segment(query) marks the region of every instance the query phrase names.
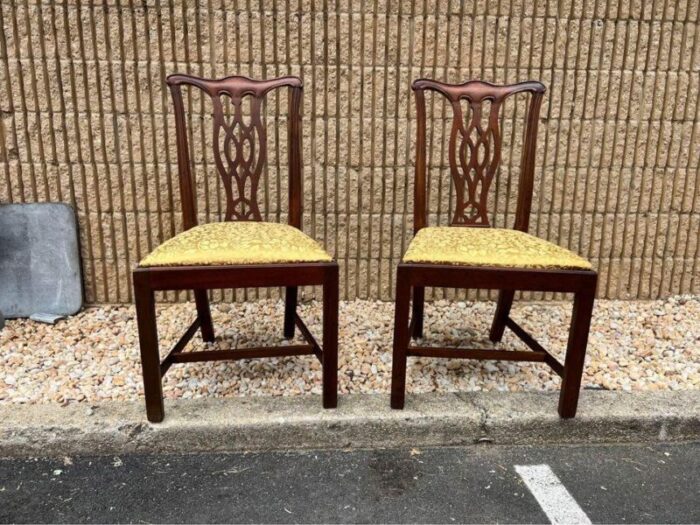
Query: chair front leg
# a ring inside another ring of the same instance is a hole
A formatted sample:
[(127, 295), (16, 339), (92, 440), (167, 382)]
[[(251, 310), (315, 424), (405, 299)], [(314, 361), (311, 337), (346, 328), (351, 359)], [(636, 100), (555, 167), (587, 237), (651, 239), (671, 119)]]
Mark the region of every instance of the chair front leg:
[(135, 300), (141, 359), (147, 415), (148, 420), (155, 423), (164, 420), (164, 409), (162, 389), (156, 320), (155, 302), (153, 290), (144, 285), (135, 277), (134, 281)]
[(297, 303), (298, 287), (286, 287), (285, 296), (285, 304), (284, 323), (283, 334), (285, 338), (290, 339), (294, 338), (295, 326), (295, 319)]
[(575, 294), (573, 310), (564, 368), (564, 374), (560, 394), (558, 410), (561, 418), (573, 418), (576, 414), (587, 344), (595, 295), (595, 281), (591, 288)]
[(323, 408), (337, 408), (338, 357), (338, 306), (339, 300), (338, 279), (339, 267), (336, 263), (328, 272), (323, 285), (323, 337), (322, 360), (323, 387)]
[(416, 339), (423, 337), (424, 311), (424, 307), (425, 287), (413, 287), (412, 309), (413, 325), (413, 330), (411, 336)]
[(410, 283), (406, 269), (399, 266), (397, 273), (396, 295), (393, 348), (391, 392), (391, 407), (395, 409), (403, 409), (405, 402), (405, 388), (407, 353), (409, 341), (409, 329), (408, 325), (409, 319)]
[(503, 336), (506, 324), (506, 321), (509, 315), (513, 301), (514, 295), (514, 290), (500, 290), (496, 310), (492, 324), (489, 337), (492, 342), (500, 342)]
[(209, 299), (208, 301), (207, 290), (200, 289), (194, 290), (195, 300), (200, 324), (200, 328), (203, 341), (208, 342), (213, 342), (215, 338), (210, 310)]

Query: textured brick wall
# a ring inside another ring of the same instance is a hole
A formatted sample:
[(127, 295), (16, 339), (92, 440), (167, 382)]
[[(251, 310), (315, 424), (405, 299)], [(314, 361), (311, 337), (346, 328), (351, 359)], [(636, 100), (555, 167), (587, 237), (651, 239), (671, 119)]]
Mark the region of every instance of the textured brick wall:
[[(540, 78), (549, 88), (542, 113), (532, 226), (535, 233), (590, 257), (601, 274), (600, 297), (647, 298), (677, 293), (699, 293), (700, 149), (698, 88), (700, 81), (698, 1), (543, 1), (459, 2), (263, 0), (238, 1), (72, 0), (3, 0), (0, 9), (0, 202), (64, 201), (74, 205), (79, 215), (87, 299), (90, 303), (131, 301), (129, 271), (151, 247), (181, 231), (171, 103), (163, 81), (171, 71), (218, 77), (235, 73), (265, 78), (290, 73), (304, 78), (305, 230), (326, 245), (341, 263), (343, 296), (390, 299), (394, 268), (410, 237), (415, 126), (410, 82), (420, 75), (453, 82), (477, 77), (501, 83)], [(451, 190), (442, 143), (447, 125), (445, 108), (436, 98), (430, 105), (431, 222), (444, 223), (449, 215)], [(284, 133), (271, 132), (272, 152), (266, 173), (264, 199), (270, 220), (284, 219)], [(215, 220), (221, 209), (221, 189), (209, 155), (196, 154), (201, 219)], [(496, 184), (494, 216), (500, 224), (512, 219), (514, 186), (506, 182), (518, 163), (507, 157)], [(208, 144), (207, 109), (192, 97), (193, 146), (198, 151)], [(271, 99), (266, 111), (269, 127), (284, 125), (286, 99)], [(519, 111), (506, 110), (503, 123), (507, 138), (518, 138)]]

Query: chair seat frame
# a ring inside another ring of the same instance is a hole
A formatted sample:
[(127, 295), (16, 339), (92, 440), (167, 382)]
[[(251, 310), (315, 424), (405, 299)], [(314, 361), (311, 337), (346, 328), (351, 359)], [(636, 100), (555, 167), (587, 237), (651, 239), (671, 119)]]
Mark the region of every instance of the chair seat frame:
[[(401, 262), (397, 272), (391, 394), (391, 407), (397, 409), (404, 409), (405, 401), (407, 356), (543, 362), (562, 378), (558, 410), (562, 418), (573, 418), (576, 413), (597, 281), (597, 272), (590, 270), (521, 268)], [(513, 94), (525, 92), (530, 95), (521, 165), (516, 216), (514, 229), (527, 232), (532, 198), (535, 149), (539, 111), (545, 90), (541, 83), (532, 81), (500, 86), (477, 80), (455, 85), (420, 78), (413, 83), (417, 109), (416, 177), (414, 192), (414, 234), (426, 225), (426, 121), (425, 90), (435, 91), (446, 97), (453, 107), (454, 117), (450, 146), (451, 174), (457, 188), (457, 203), (451, 225), (458, 227), (490, 227), (486, 207), (488, 187), (497, 170), (501, 153), (500, 133), (498, 128), (499, 110), (504, 100)], [(500, 342), (507, 327), (530, 348), (525, 351), (411, 345), (410, 338), (423, 338), (425, 287), (499, 290), (499, 296), (489, 336), (491, 342)], [(516, 290), (529, 291), (573, 293), (574, 302), (565, 362), (561, 363), (509, 316)], [(466, 128), (463, 122), (462, 103), (467, 100), (472, 116)], [(481, 124), (483, 104), (487, 100), (490, 104), (487, 127)], [(485, 145), (487, 159), (475, 160), (474, 151)], [(464, 151), (471, 151), (471, 157), (465, 158)], [(486, 188), (477, 192), (476, 187)]]
[[(321, 363), (323, 380), (322, 397), (323, 408), (335, 408), (337, 404), (338, 321), (338, 264), (334, 261), (324, 262), (291, 262), (287, 263), (184, 266), (160, 266), (138, 267), (132, 273), (137, 317), (147, 417), (150, 422), (161, 422), (164, 417), (162, 378), (174, 364), (204, 361), (234, 360), (304, 355), (315, 355)], [(195, 186), (191, 171), (181, 85), (194, 86), (210, 96), (214, 110), (214, 157), (227, 197), (225, 220), (261, 221), (262, 217), (257, 201), (257, 188), (267, 156), (265, 127), (261, 115), (262, 100), (270, 90), (289, 87), (288, 149), (289, 157), (289, 224), (301, 230), (302, 218), (301, 105), (302, 80), (291, 76), (261, 81), (239, 76), (216, 79), (204, 79), (187, 75), (170, 75), (167, 80), (174, 102), (180, 187), (185, 230), (197, 225), (196, 202), (193, 191)], [(186, 346), (199, 329), (205, 342), (213, 342), (215, 338), (207, 290), (216, 289), (256, 288), (261, 287), (285, 287), (285, 299), (283, 335), (291, 340), (297, 327), (307, 344), (219, 350), (185, 351)], [(193, 290), (197, 312), (195, 320), (161, 361), (159, 352), (156, 320), (155, 293), (166, 290)], [(297, 312), (298, 286), (322, 286), (323, 311), (322, 346), (318, 343)], [(233, 106), (233, 117), (228, 116), (222, 107), (226, 97)], [(242, 106), (246, 96), (251, 98), (251, 112), (245, 116)]]
[[(463, 267), (451, 265), (400, 263), (397, 272), (396, 300), (391, 395), (391, 408), (402, 409), (405, 403), (406, 363), (407, 357), (421, 357), (544, 362), (563, 379), (558, 410), (562, 418), (575, 417), (597, 280), (597, 272), (582, 270), (541, 270), (489, 267)], [(494, 342), (501, 341), (505, 328), (509, 329), (532, 350), (524, 351), (410, 345), (410, 338), (423, 338), (424, 310), (424, 290), (426, 286), (471, 289), (500, 289), (499, 298), (489, 337)], [(509, 316), (515, 290), (574, 293), (574, 304), (565, 362), (561, 363)], [(412, 302), (412, 314), (409, 323), (409, 309)]]
[[(133, 275), (147, 415), (150, 422), (161, 422), (164, 417), (162, 379), (173, 364), (179, 363), (311, 355), (315, 355), (322, 364), (323, 386), (323, 408), (335, 408), (337, 404), (337, 365), (338, 303), (338, 266), (336, 262), (251, 265), (161, 267), (136, 268)], [(236, 288), (243, 287), (286, 287), (284, 323), (284, 337), (293, 338), (295, 325), (307, 342), (303, 345), (286, 345), (227, 350), (183, 351), (198, 329), (204, 341), (213, 342), (215, 337), (206, 290)], [(166, 290), (191, 290), (195, 290), (197, 317), (164, 358), (160, 360), (156, 321), (155, 292)], [(322, 346), (318, 343), (296, 311), (298, 286), (321, 285), (323, 302), (323, 325)]]

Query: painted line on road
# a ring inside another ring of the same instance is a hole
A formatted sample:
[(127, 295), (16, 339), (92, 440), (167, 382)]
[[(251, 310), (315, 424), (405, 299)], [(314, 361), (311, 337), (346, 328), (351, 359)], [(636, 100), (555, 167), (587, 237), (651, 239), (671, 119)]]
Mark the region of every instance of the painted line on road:
[(552, 524), (591, 524), (590, 520), (548, 465), (515, 465), (515, 469), (527, 486)]

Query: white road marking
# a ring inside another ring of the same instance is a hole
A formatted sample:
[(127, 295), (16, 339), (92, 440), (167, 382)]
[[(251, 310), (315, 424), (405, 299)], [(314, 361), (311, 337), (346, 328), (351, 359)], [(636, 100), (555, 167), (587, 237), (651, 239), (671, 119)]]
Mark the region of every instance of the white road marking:
[(515, 470), (521, 477), (549, 519), (552, 524), (591, 524), (590, 520), (548, 465), (533, 465), (515, 466)]

